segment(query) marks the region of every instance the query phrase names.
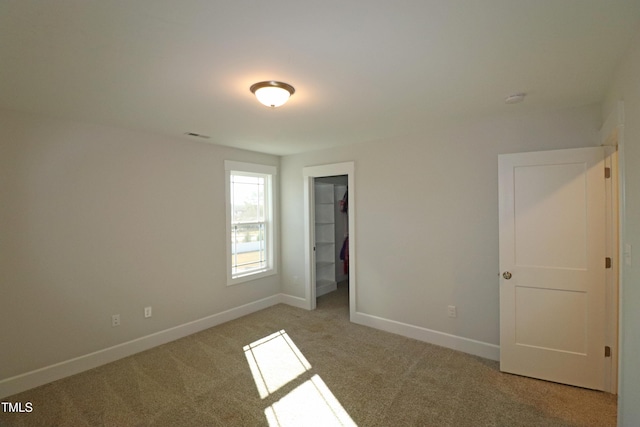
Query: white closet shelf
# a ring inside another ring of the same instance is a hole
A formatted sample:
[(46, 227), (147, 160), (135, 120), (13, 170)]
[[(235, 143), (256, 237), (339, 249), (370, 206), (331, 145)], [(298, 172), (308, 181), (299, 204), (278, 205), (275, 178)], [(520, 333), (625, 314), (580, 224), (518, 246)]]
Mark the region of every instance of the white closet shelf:
[(316, 261), (316, 266), (319, 267), (333, 266), (335, 263), (332, 261)]
[(336, 248), (335, 237), (335, 193), (333, 184), (316, 182), (315, 185), (315, 231), (316, 281), (316, 286), (317, 296), (336, 290), (335, 273), (335, 268), (336, 264), (335, 257)]
[(337, 282), (330, 280), (322, 279), (316, 281), (316, 284), (318, 287), (327, 286), (333, 285)]

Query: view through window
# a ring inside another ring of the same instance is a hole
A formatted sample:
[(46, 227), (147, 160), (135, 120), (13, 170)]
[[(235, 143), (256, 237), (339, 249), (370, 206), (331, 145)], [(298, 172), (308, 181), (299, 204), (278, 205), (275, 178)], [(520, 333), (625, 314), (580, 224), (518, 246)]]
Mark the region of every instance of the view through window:
[(275, 273), (274, 250), (274, 202), (272, 181), (276, 171), (275, 167), (236, 162), (226, 161), (225, 166), (227, 173), (227, 216), (228, 238), (228, 285)]
[(230, 177), (231, 195), (231, 207), (232, 215), (231, 228), (232, 276), (237, 277), (251, 272), (264, 270), (267, 266), (266, 226), (265, 203), (265, 176), (249, 176), (232, 172)]

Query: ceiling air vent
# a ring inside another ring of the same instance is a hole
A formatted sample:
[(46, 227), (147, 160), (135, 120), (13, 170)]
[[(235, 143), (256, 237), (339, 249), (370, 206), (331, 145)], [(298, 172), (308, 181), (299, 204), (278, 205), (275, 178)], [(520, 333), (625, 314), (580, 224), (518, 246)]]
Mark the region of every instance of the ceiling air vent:
[(185, 135), (189, 136), (196, 137), (204, 139), (210, 139), (210, 136), (205, 135), (197, 133), (191, 132), (186, 132)]

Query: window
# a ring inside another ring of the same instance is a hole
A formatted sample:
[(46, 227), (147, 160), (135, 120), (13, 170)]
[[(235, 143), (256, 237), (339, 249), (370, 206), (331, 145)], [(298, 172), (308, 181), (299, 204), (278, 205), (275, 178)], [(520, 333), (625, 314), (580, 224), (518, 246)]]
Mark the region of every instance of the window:
[(230, 285), (262, 277), (276, 273), (274, 255), (274, 238), (275, 234), (274, 225), (274, 197), (273, 182), (276, 171), (276, 167), (229, 161), (225, 161), (225, 165), (227, 180), (227, 271), (227, 284)]

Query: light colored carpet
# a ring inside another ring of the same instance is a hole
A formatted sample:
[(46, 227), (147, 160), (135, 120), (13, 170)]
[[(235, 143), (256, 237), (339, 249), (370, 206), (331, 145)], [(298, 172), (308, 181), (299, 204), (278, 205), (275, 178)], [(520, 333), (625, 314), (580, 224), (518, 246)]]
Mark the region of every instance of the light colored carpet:
[(616, 396), (608, 394), (500, 373), (496, 362), (353, 324), (348, 322), (347, 287), (341, 286), (338, 290), (319, 298), (317, 311), (310, 312), (285, 305), (278, 305), (119, 361), (4, 399), (11, 402), (32, 402), (34, 412), (26, 414), (0, 414), (0, 426), (201, 426), (323, 425), (338, 424), (366, 426), (616, 426)]

